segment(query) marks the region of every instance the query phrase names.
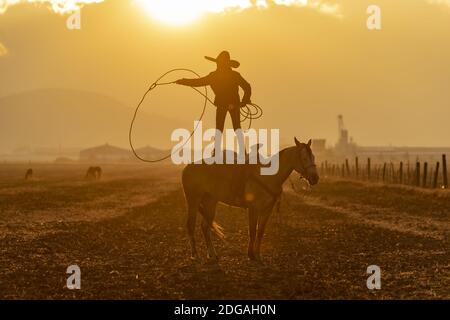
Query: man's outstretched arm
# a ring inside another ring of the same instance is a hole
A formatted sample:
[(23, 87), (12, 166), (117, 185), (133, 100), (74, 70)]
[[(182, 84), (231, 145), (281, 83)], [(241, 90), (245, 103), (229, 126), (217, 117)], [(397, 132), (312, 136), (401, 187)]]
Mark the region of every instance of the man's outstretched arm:
[(200, 87), (210, 85), (211, 81), (210, 80), (210, 75), (207, 75), (207, 76), (199, 78), (193, 79), (185, 79), (187, 78), (180, 79), (175, 82), (177, 84), (194, 87)]

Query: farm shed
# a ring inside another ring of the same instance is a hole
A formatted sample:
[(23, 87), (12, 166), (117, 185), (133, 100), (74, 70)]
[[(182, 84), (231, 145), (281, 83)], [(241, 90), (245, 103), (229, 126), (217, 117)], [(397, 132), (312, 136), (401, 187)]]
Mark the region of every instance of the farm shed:
[(130, 151), (126, 149), (124, 149), (107, 144), (95, 147), (86, 149), (80, 151), (80, 161), (104, 161), (108, 162), (121, 161), (129, 161), (132, 155)]

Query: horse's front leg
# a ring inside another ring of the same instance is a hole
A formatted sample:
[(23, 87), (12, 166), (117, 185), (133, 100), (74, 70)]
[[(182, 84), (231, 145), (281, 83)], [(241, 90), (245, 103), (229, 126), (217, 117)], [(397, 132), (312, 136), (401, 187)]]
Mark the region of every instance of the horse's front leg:
[(212, 243), (211, 236), (211, 223), (207, 222), (204, 218), (202, 224), (202, 230), (205, 240), (207, 248), (207, 258), (209, 259), (216, 260), (218, 259), (217, 254)]
[(191, 258), (192, 260), (196, 260), (198, 258), (198, 254), (196, 249), (195, 232), (196, 219), (198, 207), (199, 206), (190, 204), (189, 203), (188, 210), (187, 229), (191, 247)]
[(255, 259), (260, 260), (261, 260), (261, 254), (260, 256), (261, 249), (261, 245), (267, 223), (269, 218), (272, 211), (272, 208), (269, 209), (264, 211), (262, 215), (259, 216), (257, 226), (257, 233), (255, 243), (254, 251)]
[(254, 252), (254, 245), (255, 245), (257, 222), (258, 218), (256, 210), (252, 209), (249, 209), (249, 236), (248, 251), (248, 255), (249, 259), (254, 260), (256, 259)]

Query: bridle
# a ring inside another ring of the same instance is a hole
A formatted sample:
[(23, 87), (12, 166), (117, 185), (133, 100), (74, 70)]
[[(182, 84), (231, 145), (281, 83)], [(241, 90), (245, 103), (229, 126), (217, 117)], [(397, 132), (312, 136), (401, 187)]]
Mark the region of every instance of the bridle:
[(312, 163), (306, 166), (305, 167), (302, 163), (300, 164), (301, 168), (300, 169), (302, 170), (298, 170), (301, 172), (299, 172), (302, 177), (304, 177), (304, 175), (309, 169), (313, 168), (317, 168), (317, 166), (312, 160)]
[(305, 174), (310, 168), (314, 168), (318, 167), (314, 164), (310, 164), (312, 165), (309, 165), (305, 167), (302, 166), (302, 169), (300, 173), (299, 171), (299, 178), (301, 179), (305, 179), (307, 180), (306, 176), (305, 178)]
[(311, 164), (311, 165), (304, 167), (302, 166), (303, 169), (307, 171), (308, 170), (311, 168), (314, 168), (312, 167), (316, 168), (318, 166), (315, 164)]

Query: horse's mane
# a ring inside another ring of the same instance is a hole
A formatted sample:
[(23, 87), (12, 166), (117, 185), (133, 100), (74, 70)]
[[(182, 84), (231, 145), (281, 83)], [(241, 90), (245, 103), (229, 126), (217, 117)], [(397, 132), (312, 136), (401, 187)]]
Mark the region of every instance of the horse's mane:
[[(297, 146), (288, 146), (290, 147), (286, 147), (277, 153), (280, 158), (286, 151), (295, 147)], [(307, 144), (303, 143), (301, 145), (305, 147), (309, 155), (311, 156), (313, 155), (311, 147)], [(268, 158), (271, 158), (275, 156), (276, 155), (272, 155)]]

